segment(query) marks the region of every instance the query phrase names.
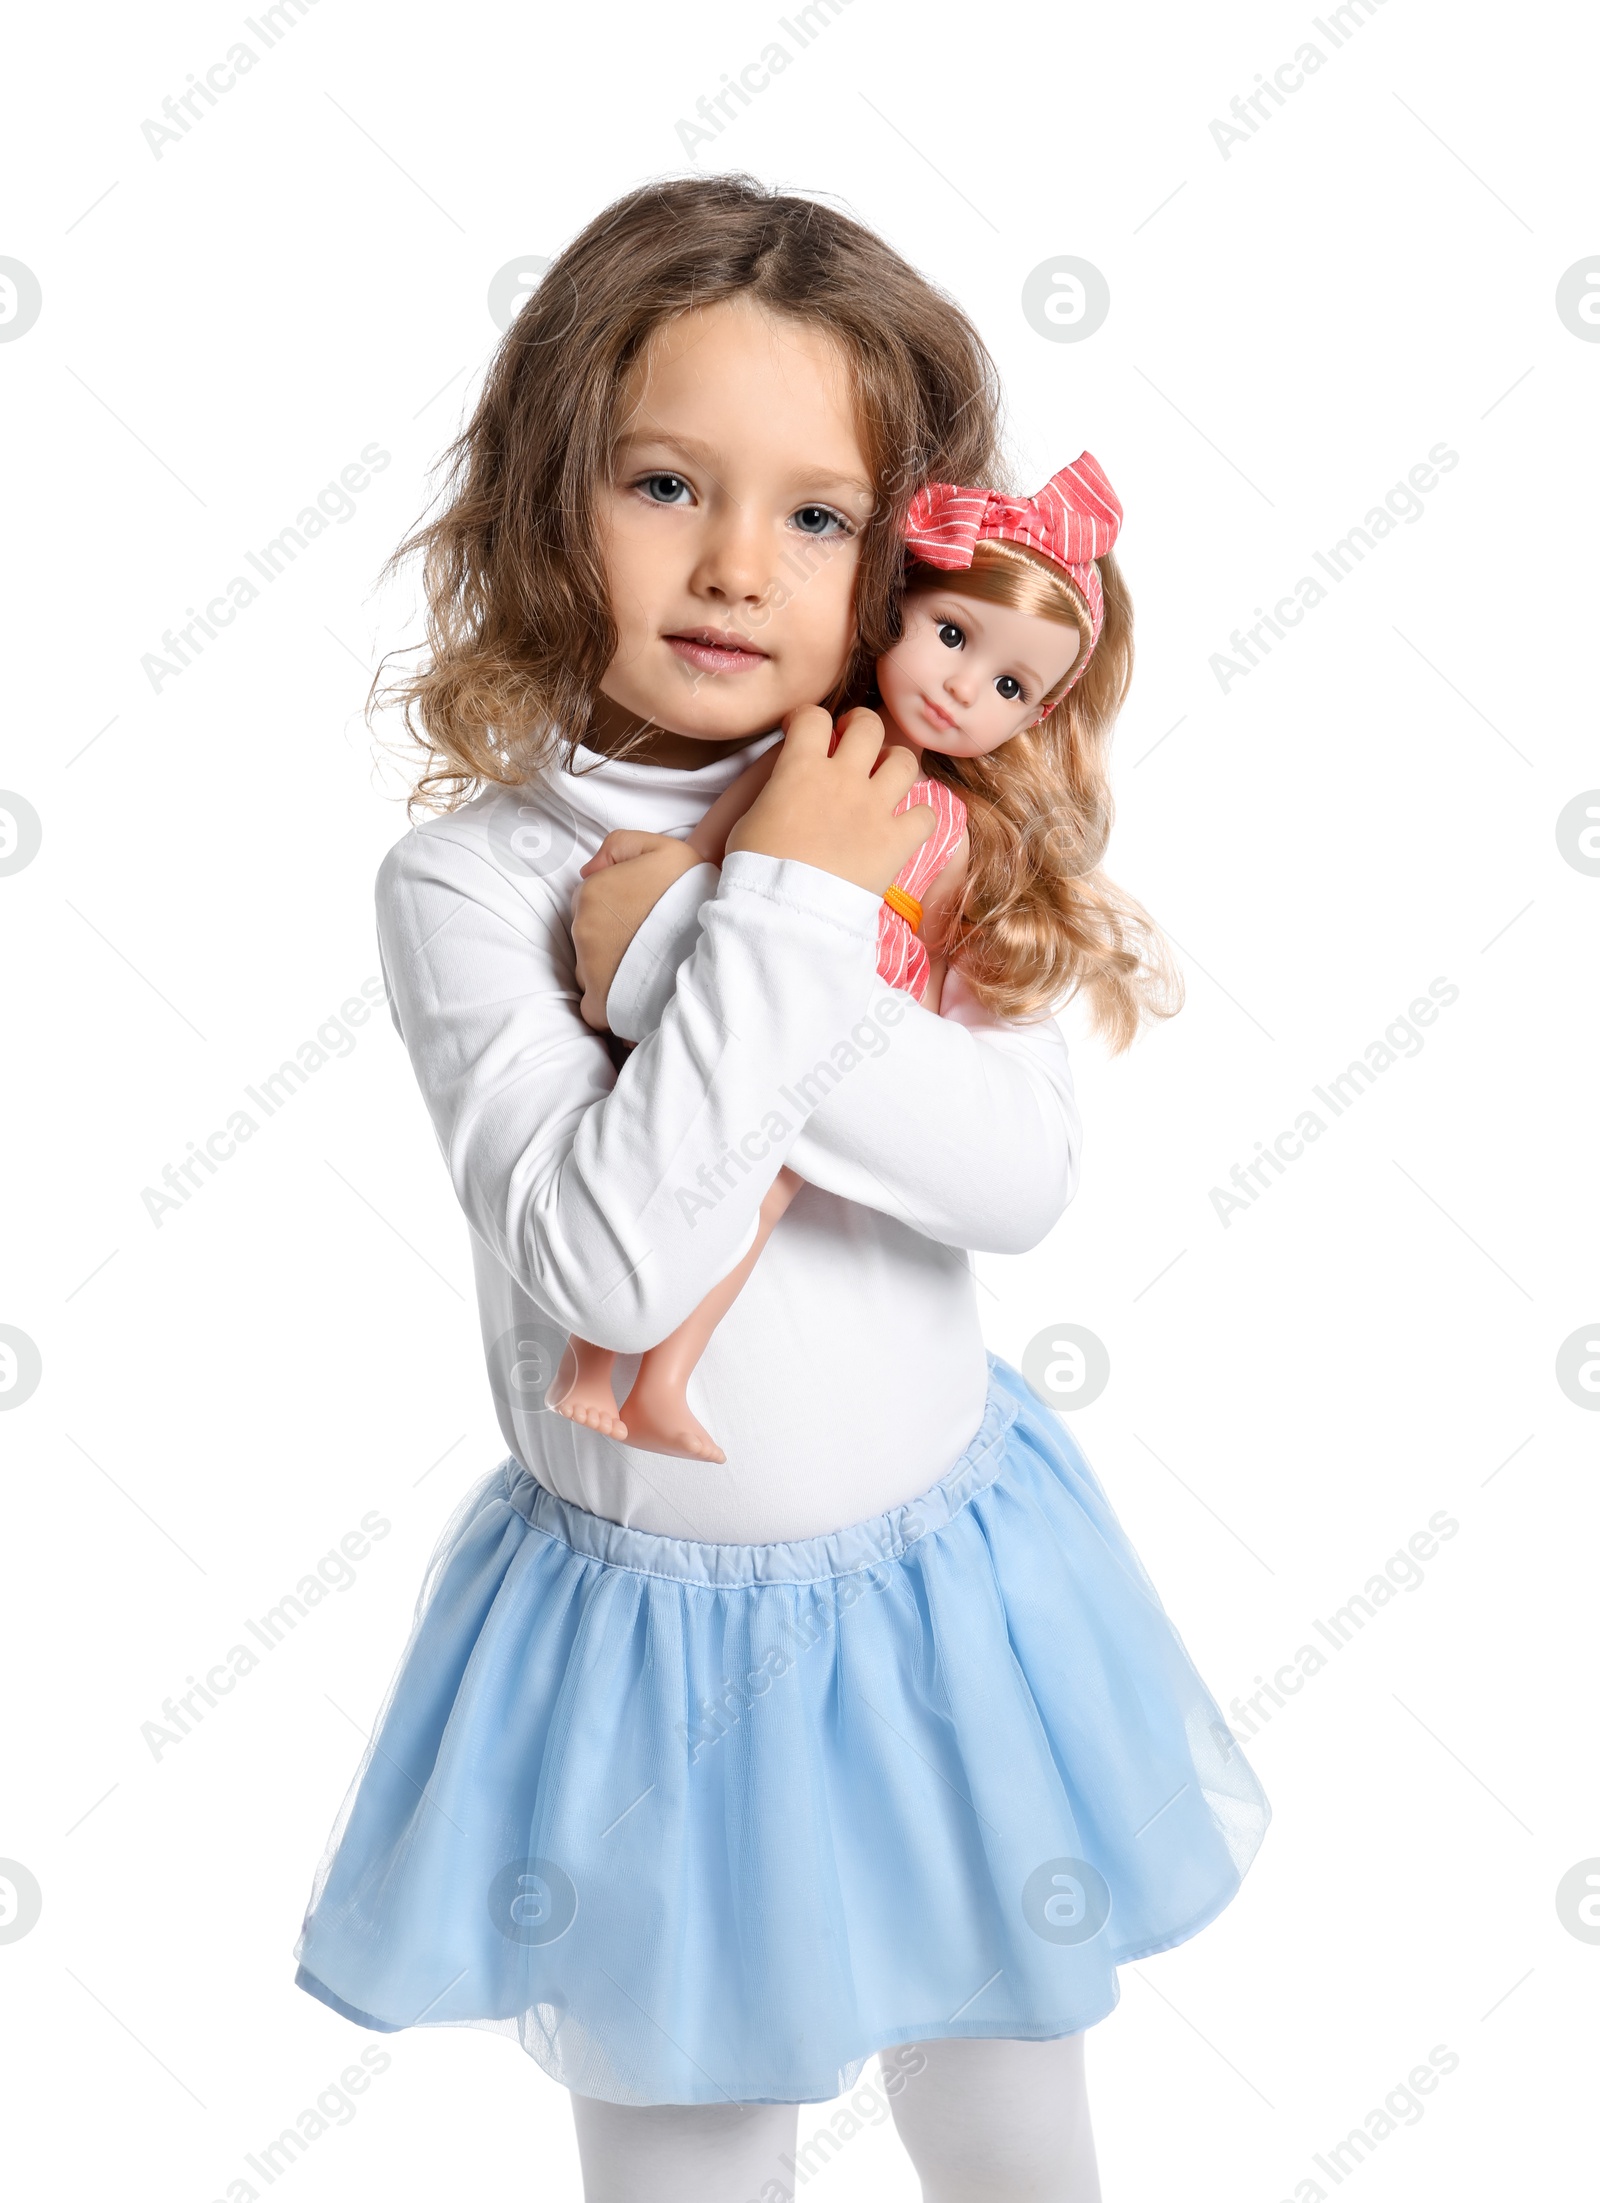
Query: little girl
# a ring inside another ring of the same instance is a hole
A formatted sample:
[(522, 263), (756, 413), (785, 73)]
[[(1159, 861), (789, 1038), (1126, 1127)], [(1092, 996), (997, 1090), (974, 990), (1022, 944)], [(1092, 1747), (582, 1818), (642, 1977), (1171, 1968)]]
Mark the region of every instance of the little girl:
[[(1081, 676), (1104, 623), (1104, 600), (1094, 556), (1112, 551), (1122, 511), (1098, 463), (1086, 452), (1029, 500), (938, 483), (916, 494), (904, 524), (910, 559), (900, 640), (876, 662), (875, 677), (890, 735), (920, 759), (928, 744), (948, 759), (988, 757), (1024, 728), (1041, 724)], [(614, 1353), (574, 1336), (545, 1404), (605, 1436), (643, 1449), (719, 1462), (724, 1456), (687, 1405), (686, 1382), (803, 1179), (785, 1165), (761, 1202), (754, 1239), (739, 1263), (668, 1338), (642, 1355), (631, 1391), (619, 1411), (612, 1384)], [(879, 976), (937, 1013), (946, 959), (938, 949), (961, 905), (970, 853), (966, 804), (943, 781), (919, 779), (901, 807), (927, 803), (935, 812), (935, 829), (896, 877), (879, 912)], [(765, 786), (776, 758), (770, 749), (720, 797), (685, 840), (712, 867), (721, 862), (729, 832)], [(640, 843), (638, 836), (614, 835), (580, 871), (588, 879)]]
[[(1266, 1800), (1065, 1427), (983, 1343), (968, 1250), (1035, 1247), (1074, 1191), (1080, 1133), (1061, 1031), (1036, 1013), (1075, 987), (1121, 1044), (1164, 997), (1158, 940), (1096, 868), (1110, 818), (1104, 747), (1130, 662), (1127, 606), (1111, 555), (1095, 558), (1106, 621), (1075, 688), (996, 756), (938, 754), (967, 806), (972, 857), (937, 1016), (877, 974), (883, 895), (936, 821), (908, 796), (918, 765), (865, 710), (831, 723), (894, 643), (904, 505), (916, 484), (995, 481), (998, 397), (988, 356), (964, 316), (874, 236), (823, 205), (720, 176), (650, 186), (604, 212), (553, 263), (496, 354), (441, 511), (421, 531), (431, 647), (400, 689), (429, 754), (419, 793), (436, 811), (389, 852), (378, 877), (379, 940), (389, 998), (470, 1229), (485, 1352), (508, 1457), (469, 1492), (439, 1542), (404, 1655), (318, 1872), (297, 1949), (301, 1987), (367, 2029), (466, 2024), (505, 2031), (570, 2092), (590, 2203), (791, 2203), (799, 2106), (858, 2092), (821, 2130), (833, 2148), (880, 2109), (870, 2058), (929, 2199), (1099, 2196), (1083, 2085), (1083, 2033), (1116, 2004), (1118, 1966), (1194, 1935), (1230, 1901), (1266, 1826)], [(632, 1358), (668, 1336), (741, 1259), (781, 1168), (805, 1183), (706, 1350), (697, 1379), (726, 1458), (715, 1463), (620, 1447), (544, 1405), (572, 1335)], [(787, 723), (770, 779), (736, 823), (683, 955), (673, 929), (700, 889), (686, 835)], [(649, 829), (650, 847), (574, 888), (583, 864), (622, 826)], [(648, 1035), (618, 1066), (597, 1024)], [(995, 600), (966, 591), (956, 609), (974, 631)], [(913, 700), (885, 694), (896, 723), (919, 735)]]

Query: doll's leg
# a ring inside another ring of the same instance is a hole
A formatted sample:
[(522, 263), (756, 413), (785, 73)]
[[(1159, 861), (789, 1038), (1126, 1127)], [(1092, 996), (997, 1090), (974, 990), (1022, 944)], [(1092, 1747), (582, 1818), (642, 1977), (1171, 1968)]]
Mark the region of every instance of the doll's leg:
[[(573, 1336), (559, 1372), (546, 1393), (545, 1405), (572, 1420), (619, 1441), (627, 1437), (627, 1426), (617, 1408), (611, 1378), (616, 1357), (614, 1352)], [(575, 1372), (570, 1378), (565, 1375), (570, 1359), (575, 1365)]]
[(742, 1288), (773, 1229), (803, 1182), (796, 1173), (784, 1166), (762, 1200), (754, 1242), (736, 1266), (721, 1280), (673, 1333), (643, 1356), (636, 1378), (620, 1413), (627, 1427), (627, 1443), (647, 1450), (720, 1463), (726, 1457), (687, 1406), (686, 1385), (717, 1325)]
[[(885, 2076), (896, 2060), (907, 2077), (890, 2101), (897, 2129), (921, 2181), (923, 2203), (1100, 2203), (1101, 2194), (1084, 2081), (1083, 2034), (1048, 2041), (957, 2039), (929, 2042), (883, 2053)], [(921, 2069), (910, 2070), (920, 2053)]]
[(794, 2104), (621, 2106), (573, 2094), (572, 2099), (586, 2203), (746, 2203), (747, 2198), (791, 2188), (786, 2175), (795, 2150), (798, 2110)]

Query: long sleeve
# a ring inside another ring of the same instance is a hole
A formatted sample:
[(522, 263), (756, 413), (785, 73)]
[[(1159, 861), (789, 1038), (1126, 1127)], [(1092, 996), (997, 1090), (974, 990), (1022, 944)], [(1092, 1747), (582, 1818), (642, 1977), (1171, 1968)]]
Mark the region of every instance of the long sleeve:
[(953, 971), (946, 973), (942, 1014), (935, 1015), (902, 995), (906, 1013), (884, 1054), (866, 1064), (810, 1117), (786, 1160), (808, 1183), (889, 1214), (937, 1243), (975, 1251), (1021, 1254), (1039, 1243), (1055, 1225), (1076, 1191), (1082, 1129), (1064, 1039), (1053, 1021), (1027, 1027), (992, 1018)]
[(640, 1351), (668, 1334), (748, 1245), (760, 1200), (831, 1082), (820, 1074), (859, 1051), (850, 1041), (875, 993), (876, 897), (811, 866), (737, 851), (699, 912), (696, 945), (651, 1036), (615, 1072), (602, 1040), (581, 1022), (566, 909), (540, 877), (514, 877), (487, 860), (465, 820), (446, 819), (409, 834), (385, 859), (377, 884), (379, 940), (391, 1003), (467, 1220), (514, 1280), (560, 1326), (623, 1352)]
[(703, 863), (682, 874), (660, 896), (622, 955), (607, 999), (607, 1020), (611, 1031), (621, 1039), (638, 1042), (659, 1026), (676, 984), (678, 968), (692, 954), (697, 942), (702, 908), (718, 890), (719, 870), (715, 864)]
[[(1064, 1037), (1053, 1021), (1024, 1024), (997, 1019), (978, 1002), (957, 971), (946, 974), (940, 1016), (878, 983), (872, 1001), (901, 1007), (887, 1044), (841, 1080), (809, 1117), (785, 1159), (809, 1183), (895, 1218), (933, 1241), (976, 1251), (1022, 1253), (1038, 1243), (1054, 1225), (1076, 1190), (1081, 1131)], [(623, 1037), (641, 1039), (666, 1021), (685, 973), (692, 970), (699, 920), (715, 903), (698, 900), (716, 875), (704, 866), (680, 879), (648, 915), (619, 967), (607, 1003), (608, 1022)]]

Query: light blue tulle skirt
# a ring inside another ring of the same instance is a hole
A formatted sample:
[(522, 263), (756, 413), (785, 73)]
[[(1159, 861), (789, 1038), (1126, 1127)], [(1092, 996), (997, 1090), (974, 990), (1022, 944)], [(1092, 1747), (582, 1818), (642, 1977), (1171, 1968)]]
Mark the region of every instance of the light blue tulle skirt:
[(617, 2104), (826, 2101), (852, 2086), (870, 2054), (902, 2042), (947, 2037), (1053, 2038), (1088, 2028), (1117, 2003), (1117, 1965), (1174, 1946), (1211, 1921), (1236, 1891), (1270, 1817), (1267, 1802), (1074, 1441), (1011, 1368), (992, 1359), (987, 1411), (971, 1446), (922, 1498), (825, 1537), (753, 1546), (699, 1544), (625, 1528), (558, 1499), (511, 1459), (473, 1491), (443, 1537), (420, 1596), (414, 1633), (316, 1879), (297, 1954), (299, 1986), (366, 2028), (472, 2024), (513, 2034), (553, 2079)]

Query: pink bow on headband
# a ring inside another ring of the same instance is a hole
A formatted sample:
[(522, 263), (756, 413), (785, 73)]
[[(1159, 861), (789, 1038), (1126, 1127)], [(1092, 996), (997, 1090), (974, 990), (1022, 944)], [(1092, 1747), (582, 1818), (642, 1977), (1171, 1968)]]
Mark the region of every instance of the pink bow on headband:
[(1089, 452), (1061, 468), (1032, 499), (944, 483), (929, 484), (914, 496), (904, 521), (905, 544), (914, 557), (943, 571), (970, 568), (976, 543), (987, 540), (1016, 542), (1061, 566), (1080, 589), (1091, 615), (1090, 649), (1100, 637), (1104, 615), (1103, 591), (1094, 560), (1114, 548), (1124, 512), (1102, 468)]

